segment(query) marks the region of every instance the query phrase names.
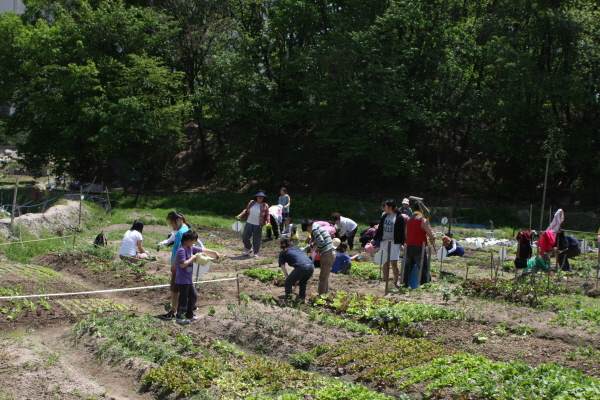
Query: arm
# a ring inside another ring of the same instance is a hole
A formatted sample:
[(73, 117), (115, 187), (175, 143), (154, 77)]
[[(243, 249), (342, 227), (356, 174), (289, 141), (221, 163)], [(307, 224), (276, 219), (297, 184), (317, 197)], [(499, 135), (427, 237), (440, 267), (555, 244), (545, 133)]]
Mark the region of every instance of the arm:
[(453, 247), (449, 250), (447, 250), (447, 255), (451, 254), (452, 252), (456, 251), (456, 240), (453, 239), (451, 242), (452, 246)]
[(289, 195), (287, 195), (287, 203), (284, 207), (284, 208), (288, 208), (289, 207), (291, 203), (291, 199)]
[(217, 260), (221, 257), (220, 254), (216, 251), (210, 250), (205, 248), (201, 251), (207, 254), (214, 255)]
[(173, 231), (169, 237), (169, 238), (165, 240), (158, 243), (158, 246), (165, 246), (173, 243), (175, 239), (177, 231)]
[(434, 243), (436, 238), (435, 234), (425, 218), (422, 218), (421, 221), (421, 227), (425, 232), (430, 239), (430, 243)]
[(138, 240), (137, 243), (137, 249), (139, 253), (146, 253), (146, 252), (142, 245), (142, 240)]
[(245, 216), (247, 216), (248, 213), (250, 208), (252, 207), (254, 200), (251, 200), (245, 209), (239, 214), (235, 217), (239, 219)]
[(340, 229), (339, 234), (340, 237), (345, 236), (347, 233), (347, 223), (344, 219), (343, 217), (340, 217), (339, 225)]
[(279, 255), (279, 265), (284, 275), (284, 277), (287, 277), (288, 275), (285, 265), (285, 261), (284, 252), (282, 251)]
[(187, 268), (194, 260), (196, 255), (192, 254), (187, 260), (186, 258), (186, 254), (184, 246), (180, 246), (177, 251), (176, 260), (177, 264), (183, 269)]

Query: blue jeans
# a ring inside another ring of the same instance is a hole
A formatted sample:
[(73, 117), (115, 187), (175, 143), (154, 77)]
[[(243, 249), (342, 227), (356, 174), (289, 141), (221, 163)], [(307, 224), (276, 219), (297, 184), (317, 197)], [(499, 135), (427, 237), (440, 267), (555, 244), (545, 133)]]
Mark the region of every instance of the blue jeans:
[[(259, 253), (262, 241), (262, 226), (246, 223), (242, 237), (245, 248), (248, 249), (252, 248), (255, 254)], [(252, 244), (250, 239), (252, 238)]]
[(313, 274), (314, 272), (314, 266), (311, 262), (310, 264), (305, 264), (295, 267), (293, 271), (289, 274), (285, 280), (285, 290), (286, 300), (290, 300), (289, 299), (293, 291), (293, 284), (298, 281), (299, 283), (299, 293), (298, 298), (303, 301), (306, 297), (306, 291), (307, 283)]

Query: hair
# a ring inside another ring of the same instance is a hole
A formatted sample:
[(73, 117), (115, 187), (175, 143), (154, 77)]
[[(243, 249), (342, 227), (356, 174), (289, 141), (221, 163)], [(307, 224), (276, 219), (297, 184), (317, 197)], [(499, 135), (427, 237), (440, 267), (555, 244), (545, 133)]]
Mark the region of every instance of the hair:
[(443, 240), (441, 241), (447, 240), (451, 242), (452, 240), (452, 238), (451, 237), (447, 235), (443, 235), (441, 239)]
[(198, 234), (193, 230), (189, 230), (183, 233), (181, 241), (181, 243), (188, 242), (186, 241), (192, 240), (195, 242), (198, 238)]
[(396, 205), (395, 200), (391, 199), (387, 199), (383, 204), (384, 205), (392, 208), (395, 213), (399, 215), (400, 211)]
[(136, 220), (130, 229), (130, 231), (139, 231), (137, 232), (142, 233), (143, 231), (144, 224), (142, 221), (138, 220)]
[(346, 252), (348, 248), (348, 244), (344, 242), (342, 242), (336, 249), (336, 251), (338, 251), (342, 253), (344, 253)]
[(332, 221), (335, 222), (341, 219), (341, 217), (340, 213), (336, 213), (338, 212), (334, 213), (331, 216)]
[(369, 223), (370, 228), (372, 228), (380, 223), (380, 221), (378, 220), (374, 220)]
[(282, 191), (286, 194), (288, 193), (287, 189), (284, 187), (283, 187), (279, 190)]
[(289, 221), (291, 224), (291, 219), (288, 215), (288, 217), (286, 217), (285, 216), (284, 221)]
[(412, 206), (413, 211), (421, 212), (421, 209), (418, 201), (415, 201)]
[(166, 218), (166, 219), (174, 222), (180, 219), (184, 221), (185, 221), (184, 215), (179, 213), (175, 211), (170, 211)]
[(287, 238), (282, 238), (280, 241), (280, 246), (281, 250), (285, 251), (291, 246), (293, 246), (293, 243), (291, 239)]
[(302, 231), (308, 231), (307, 227), (308, 228), (312, 227), (313, 223), (313, 221), (309, 219), (307, 219), (303, 221), (301, 225)]

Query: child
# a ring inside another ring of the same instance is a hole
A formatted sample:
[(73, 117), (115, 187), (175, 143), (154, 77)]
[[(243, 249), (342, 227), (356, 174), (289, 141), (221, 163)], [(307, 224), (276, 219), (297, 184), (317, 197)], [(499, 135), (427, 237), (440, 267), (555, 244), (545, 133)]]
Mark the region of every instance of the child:
[(331, 273), (337, 273), (341, 272), (343, 274), (347, 274), (350, 269), (352, 265), (352, 261), (357, 259), (360, 255), (356, 255), (350, 258), (346, 253), (348, 248), (348, 244), (344, 242), (345, 243), (340, 243), (336, 250), (336, 257), (331, 269)]
[(446, 235), (445, 234), (442, 238), (442, 243), (445, 248), (446, 248), (447, 252), (447, 257), (456, 256), (461, 257), (463, 256), (465, 252), (463, 247), (459, 245), (457, 241)]
[[(284, 219), (289, 216), (290, 210), (290, 205), (291, 201), (290, 197), (287, 192), (287, 190), (284, 186), (280, 190), (280, 196), (278, 200), (278, 204), (282, 206), (282, 213), (283, 219)], [(283, 230), (283, 223), (280, 221), (281, 226), (281, 230)]]
[(176, 251), (176, 261), (177, 267), (175, 281), (179, 289), (178, 310), (177, 308), (176, 322), (183, 325), (189, 324), (191, 320), (198, 319), (192, 314), (198, 297), (193, 281), (193, 263), (195, 259), (195, 254), (201, 252), (214, 255), (218, 259), (220, 255), (216, 252), (193, 245), (198, 238), (198, 234), (192, 230), (188, 230), (182, 235), (181, 244)]
[(291, 219), (290, 217), (286, 217), (285, 219), (284, 217), (284, 227), (281, 233), (282, 235), (286, 234), (291, 236), (289, 237), (293, 240), (297, 240), (299, 239), (297, 226), (293, 224), (291, 224)]

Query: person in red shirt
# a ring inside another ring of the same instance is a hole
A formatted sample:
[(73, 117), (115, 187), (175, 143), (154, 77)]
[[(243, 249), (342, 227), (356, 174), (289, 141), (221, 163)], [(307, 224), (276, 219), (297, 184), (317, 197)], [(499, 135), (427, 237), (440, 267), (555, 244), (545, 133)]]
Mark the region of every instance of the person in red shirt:
[[(428, 261), (425, 253), (423, 257), (423, 246), (426, 245), (428, 238), (432, 246), (435, 242), (435, 235), (428, 222), (422, 215), (421, 211), (414, 211), (413, 216), (409, 218), (407, 222), (405, 259), (404, 262), (403, 284), (406, 288), (409, 284), (411, 274), (415, 265), (421, 268), (419, 285), (430, 282), (431, 278)], [(413, 210), (419, 210), (420, 208), (417, 202), (413, 206)]]

